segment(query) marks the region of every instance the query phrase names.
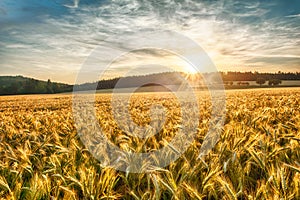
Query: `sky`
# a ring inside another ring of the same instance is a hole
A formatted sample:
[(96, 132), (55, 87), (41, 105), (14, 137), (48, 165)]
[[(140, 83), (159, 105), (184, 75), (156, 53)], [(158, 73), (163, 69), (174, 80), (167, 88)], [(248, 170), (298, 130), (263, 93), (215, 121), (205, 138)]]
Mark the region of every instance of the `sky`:
[[(300, 0), (258, 0), (248, 1), (226, 0), (206, 0), (200, 1), (184, 0), (67, 0), (0, 0), (0, 75), (21, 75), (41, 79), (69, 83), (74, 83), (80, 70), (93, 51), (100, 46), (105, 46), (115, 49), (126, 50), (126, 42), (130, 36), (160, 30), (168, 30), (175, 31), (195, 41), (205, 51), (219, 71), (253, 71), (266, 72), (289, 71), (293, 72), (300, 71)], [(145, 52), (141, 53), (129, 54), (116, 63), (115, 70), (111, 70), (109, 76), (117, 76), (121, 68), (126, 71), (138, 65), (142, 65), (141, 71), (149, 73), (156, 73), (151, 66), (154, 64), (178, 66), (191, 71), (188, 65), (179, 59), (160, 51), (145, 56)], [(98, 59), (96, 65), (104, 69), (104, 60)], [(190, 50), (184, 45), (177, 45), (188, 52)], [(86, 81), (90, 81), (87, 76)]]

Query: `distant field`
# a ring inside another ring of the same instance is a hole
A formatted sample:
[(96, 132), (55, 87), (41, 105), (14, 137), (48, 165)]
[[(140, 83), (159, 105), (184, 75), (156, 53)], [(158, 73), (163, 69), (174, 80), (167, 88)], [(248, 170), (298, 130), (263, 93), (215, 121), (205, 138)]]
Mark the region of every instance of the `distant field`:
[[(191, 146), (177, 161), (162, 169), (150, 174), (128, 174), (109, 168), (103, 168), (99, 162), (89, 153), (80, 140), (75, 129), (72, 112), (72, 94), (43, 95), (1, 96), (0, 102), (0, 199), (7, 199), (186, 199), (300, 199), (300, 88), (272, 88), (268, 89), (227, 90), (227, 111), (225, 125), (220, 140), (209, 155), (203, 160), (197, 159), (201, 145), (209, 127), (210, 107), (209, 95), (206, 91), (197, 93), (201, 113), (198, 119), (190, 119), (190, 124), (199, 119), (199, 125), (196, 140)], [(130, 105), (130, 112), (134, 121), (139, 124), (144, 125), (149, 123), (149, 106), (153, 103), (160, 103), (166, 107), (167, 111), (166, 122), (163, 129), (156, 135), (148, 139), (147, 143), (141, 139), (137, 139), (127, 134), (116, 126), (111, 113), (110, 94), (96, 94), (96, 100), (97, 116), (99, 123), (103, 128), (107, 137), (116, 145), (123, 149), (137, 152), (141, 150), (148, 151), (161, 148), (177, 133), (180, 120), (180, 112), (178, 108), (178, 103), (172, 94), (164, 92), (158, 93), (138, 93), (132, 96), (132, 101)], [(127, 122), (125, 118), (124, 127)]]
[[(284, 86), (300, 86), (300, 81), (298, 80), (283, 80), (281, 84), (279, 85)], [(242, 81), (243, 82), (247, 82), (251, 85), (259, 85), (255, 82), (257, 81)], [(241, 82), (239, 81), (233, 81), (233, 84), (236, 85), (237, 85), (238, 82)], [(263, 85), (268, 85), (268, 84), (267, 80), (266, 83)]]
[[(275, 86), (268, 86), (268, 84), (265, 84), (261, 86), (255, 83), (255, 81), (249, 81), (249, 86), (241, 85), (237, 85), (238, 81), (234, 81), (234, 83), (232, 86), (228, 85), (224, 85), (225, 90), (236, 89), (269, 89), (267, 88), (274, 89), (289, 87), (296, 87), (294, 88), (300, 87), (300, 81), (283, 81), (281, 85)], [(179, 86), (177, 85), (167, 85), (167, 87), (163, 86), (150, 86), (142, 87), (138, 88), (136, 92), (165, 92), (171, 90), (175, 91), (177, 90)], [(96, 91), (96, 93), (110, 93), (114, 92), (119, 93), (130, 93), (134, 89), (130, 88), (120, 88), (116, 89), (101, 89)], [(207, 86), (201, 86), (197, 89), (195, 90), (203, 91), (207, 90)], [(95, 92), (91, 90), (89, 91), (84, 91), (84, 93), (93, 93)], [(70, 94), (71, 92), (67, 93)]]

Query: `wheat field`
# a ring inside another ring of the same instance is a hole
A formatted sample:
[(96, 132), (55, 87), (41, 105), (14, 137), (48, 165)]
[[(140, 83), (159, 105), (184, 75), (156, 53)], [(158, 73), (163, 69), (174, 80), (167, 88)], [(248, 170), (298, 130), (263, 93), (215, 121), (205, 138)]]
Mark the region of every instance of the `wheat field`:
[[(226, 119), (219, 141), (210, 153), (202, 159), (198, 158), (199, 150), (208, 129), (210, 110), (209, 96), (203, 92), (198, 95), (200, 114), (196, 138), (192, 144), (181, 157), (164, 168), (157, 168), (155, 172), (149, 173), (127, 173), (103, 166), (87, 149), (80, 140), (75, 127), (72, 112), (72, 94), (50, 95), (6, 96), (0, 97), (0, 199), (7, 199), (146, 199), (300, 199), (300, 88), (283, 89), (262, 89), (226, 91)], [(138, 152), (158, 149), (165, 145), (177, 133), (180, 119), (180, 113), (175, 97), (166, 93), (142, 93), (133, 95), (130, 105), (130, 112), (132, 119), (138, 124), (146, 126), (149, 122), (149, 108), (154, 102), (162, 104), (166, 109), (166, 120), (161, 131), (146, 142), (129, 135), (130, 127), (126, 127), (126, 121), (119, 128), (114, 121), (111, 113), (110, 94), (96, 94), (96, 100), (97, 118), (107, 137), (112, 143), (125, 150)]]

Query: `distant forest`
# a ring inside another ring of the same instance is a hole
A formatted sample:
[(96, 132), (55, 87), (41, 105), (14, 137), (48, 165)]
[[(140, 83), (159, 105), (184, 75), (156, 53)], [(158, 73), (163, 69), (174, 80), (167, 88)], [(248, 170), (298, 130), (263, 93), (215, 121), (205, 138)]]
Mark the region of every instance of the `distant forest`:
[(106, 80), (101, 80), (97, 82), (91, 83), (87, 83), (79, 85), (75, 85), (74, 88), (76, 90), (94, 90), (97, 86), (97, 90), (103, 89), (124, 88), (134, 87), (144, 85), (148, 85), (148, 87), (150, 82), (155, 83), (159, 82), (162, 85), (177, 85), (181, 83), (182, 81), (181, 75), (183, 75), (183, 73), (177, 72), (163, 72), (165, 73), (151, 74), (147, 75), (131, 76), (119, 78), (115, 78)]
[(276, 73), (272, 73), (246, 72), (221, 72), (221, 74), (224, 82), (225, 81), (255, 81), (260, 78), (264, 79), (267, 81), (272, 79), (287, 80), (300, 80), (300, 72), (294, 72), (296, 73), (288, 72), (280, 72), (280, 71)]
[[(177, 85), (181, 83), (182, 77), (192, 78), (194, 82), (201, 81), (203, 77), (208, 78), (214, 83), (213, 80), (217, 77), (218, 73), (208, 73), (192, 75), (193, 76), (180, 72), (165, 72), (163, 73), (134, 76), (119, 78), (114, 78), (106, 80), (101, 80), (97, 82), (80, 84), (75, 86), (67, 84), (51, 82), (51, 80), (45, 81), (38, 80), (21, 76), (0, 76), (0, 95), (27, 94), (47, 94), (67, 92), (73, 91), (73, 89), (82, 91), (87, 90), (102, 89), (125, 88), (145, 85), (149, 86), (150, 82), (156, 83), (158, 82), (162, 85)], [(219, 72), (225, 84), (234, 81), (257, 81), (257, 84), (261, 85), (261, 83), (267, 82), (280, 83), (281, 80), (300, 80), (300, 72), (291, 73), (291, 72), (266, 73), (252, 72)]]
[(52, 83), (51, 80), (46, 81), (42, 81), (31, 78), (27, 78), (22, 76), (3, 76), (1, 77), (0, 78), (0, 95), (4, 95), (25, 94), (49, 94), (65, 92), (70, 92), (73, 90), (73, 86), (71, 85), (59, 83)]
[[(166, 72), (162, 73), (154, 74), (139, 76), (132, 76), (120, 78), (116, 78), (105, 80), (101, 80), (97, 82), (91, 83), (87, 83), (75, 86), (76, 90), (94, 90), (97, 86), (97, 90), (103, 89), (124, 88), (139, 86), (143, 85), (143, 83), (152, 83), (150, 82), (156, 83), (158, 79), (162, 85), (176, 85), (181, 83), (180, 77), (186, 77), (194, 80), (195, 81), (199, 81), (203, 80), (203, 77), (210, 80), (215, 83), (214, 80), (217, 80), (217, 76), (220, 74), (224, 82), (237, 81), (260, 81), (260, 82), (288, 80), (300, 80), (300, 72), (292, 73), (291, 72), (287, 73), (280, 72), (276, 73), (269, 73), (247, 72), (227, 72), (211, 73), (197, 74), (193, 76), (188, 76), (190, 75), (180, 72)], [(121, 84), (118, 83), (120, 79), (123, 80)]]

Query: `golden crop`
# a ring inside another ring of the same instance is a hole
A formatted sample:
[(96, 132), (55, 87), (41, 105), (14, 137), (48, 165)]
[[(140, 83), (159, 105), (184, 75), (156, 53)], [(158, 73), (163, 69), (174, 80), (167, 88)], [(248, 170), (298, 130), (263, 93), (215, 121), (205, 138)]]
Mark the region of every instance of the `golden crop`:
[[(206, 91), (198, 94), (200, 117), (184, 123), (191, 123), (199, 119), (199, 125), (196, 140), (180, 158), (165, 168), (157, 168), (154, 173), (134, 174), (117, 171), (111, 168), (103, 168), (100, 162), (96, 160), (82, 143), (77, 134), (72, 113), (72, 95), (40, 95), (0, 97), (0, 198), (5, 199), (300, 199), (300, 89), (279, 89), (227, 91), (226, 120), (220, 139), (215, 147), (203, 160), (198, 158), (199, 151), (204, 137), (208, 129), (210, 113), (210, 100)], [(146, 152), (163, 147), (172, 139), (180, 127), (180, 112), (178, 102), (172, 94), (164, 93), (138, 93), (131, 97), (130, 109), (129, 113), (135, 123), (146, 126), (150, 123), (149, 110), (152, 103), (159, 103), (165, 107), (165, 124), (150, 124), (155, 128), (164, 127), (159, 133), (145, 140), (129, 135), (133, 131), (125, 119), (118, 126), (114, 120), (110, 102), (111, 94), (97, 94), (96, 100), (97, 116), (100, 124), (110, 141), (125, 151)]]

